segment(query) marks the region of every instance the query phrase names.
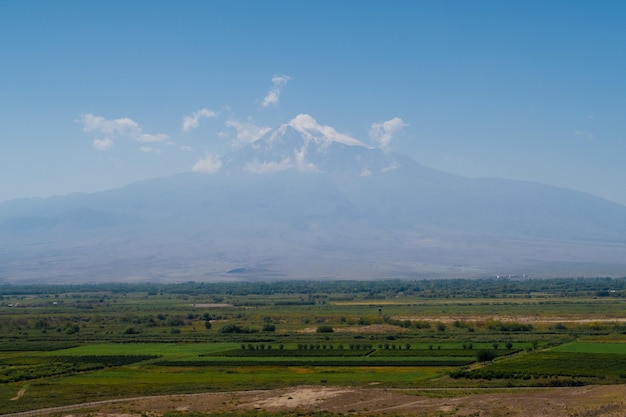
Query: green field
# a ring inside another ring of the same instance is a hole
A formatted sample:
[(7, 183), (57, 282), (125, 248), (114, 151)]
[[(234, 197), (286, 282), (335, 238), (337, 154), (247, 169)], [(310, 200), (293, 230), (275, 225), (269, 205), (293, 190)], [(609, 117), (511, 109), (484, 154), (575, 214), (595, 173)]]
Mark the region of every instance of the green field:
[(626, 355), (626, 340), (622, 343), (615, 343), (597, 342), (593, 343), (589, 342), (578, 342), (568, 343), (551, 349), (551, 351), (556, 352), (576, 353), (597, 354), (613, 354)]
[(419, 388), (554, 386), (626, 382), (626, 284), (626, 279), (602, 279), (543, 280), (485, 280), (345, 282), (286, 282), (274, 283), (138, 285), (111, 284), (74, 286), (0, 286), (0, 414), (103, 399), (149, 395), (283, 387), (301, 384), (345, 385)]

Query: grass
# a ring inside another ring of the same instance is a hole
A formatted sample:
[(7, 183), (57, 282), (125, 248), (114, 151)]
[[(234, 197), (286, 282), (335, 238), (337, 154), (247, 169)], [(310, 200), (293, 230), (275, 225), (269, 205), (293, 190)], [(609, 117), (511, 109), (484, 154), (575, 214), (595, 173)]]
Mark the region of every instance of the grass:
[(4, 401), (13, 397), (22, 385), (16, 384), (4, 384), (0, 386), (0, 401), (2, 413), (7, 413), (23, 410), (26, 403), (28, 409), (32, 409), (112, 398), (124, 398), (147, 395), (151, 395), (236, 390), (265, 389), (298, 385), (368, 385), (373, 383), (388, 387), (421, 387), (426, 381), (446, 372), (452, 368), (432, 367), (409, 368), (403, 367), (394, 368), (362, 367), (281, 367), (259, 366), (183, 368), (145, 366), (140, 368), (125, 367), (116, 369), (109, 369), (65, 377), (33, 382), (20, 401)]
[[(602, 354), (615, 354), (626, 355), (626, 340), (622, 343), (575, 342), (566, 344), (551, 349), (552, 352), (575, 353)], [(626, 368), (622, 370), (626, 373)]]
[(200, 355), (220, 352), (233, 349), (240, 345), (232, 343), (101, 343), (97, 344), (92, 344), (41, 354), (43, 356), (57, 356), (122, 355), (132, 355), (138, 352), (144, 355), (150, 355), (161, 356), (173, 360), (197, 359)]

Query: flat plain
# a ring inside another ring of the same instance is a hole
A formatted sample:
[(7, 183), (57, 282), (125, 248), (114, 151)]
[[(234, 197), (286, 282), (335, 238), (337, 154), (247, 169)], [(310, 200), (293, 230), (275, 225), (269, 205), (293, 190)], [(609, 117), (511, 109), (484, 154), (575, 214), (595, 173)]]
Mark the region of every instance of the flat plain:
[(499, 279), (479, 280), (286, 282), (260, 283), (109, 284), (66, 286), (0, 286), (0, 414), (49, 409), (38, 414), (216, 414), (282, 413), (333, 414), (464, 415), (624, 415), (623, 393), (626, 376), (626, 279), (601, 278), (534, 280)]

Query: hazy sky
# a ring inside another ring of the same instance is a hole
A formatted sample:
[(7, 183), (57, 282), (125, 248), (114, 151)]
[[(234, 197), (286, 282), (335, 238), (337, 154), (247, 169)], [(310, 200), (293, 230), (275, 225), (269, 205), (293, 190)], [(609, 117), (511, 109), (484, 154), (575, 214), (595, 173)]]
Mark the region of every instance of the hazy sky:
[[(0, 200), (106, 189), (142, 179), (189, 171), (201, 161), (208, 163), (267, 130), (307, 113), (321, 124), (367, 143), (383, 138), (391, 150), (408, 154), (427, 166), (472, 177), (499, 177), (533, 181), (581, 190), (626, 204), (626, 1), (620, 1), (239, 1), (52, 1), (0, 0)], [(392, 120), (390, 134), (384, 137), (383, 122)]]

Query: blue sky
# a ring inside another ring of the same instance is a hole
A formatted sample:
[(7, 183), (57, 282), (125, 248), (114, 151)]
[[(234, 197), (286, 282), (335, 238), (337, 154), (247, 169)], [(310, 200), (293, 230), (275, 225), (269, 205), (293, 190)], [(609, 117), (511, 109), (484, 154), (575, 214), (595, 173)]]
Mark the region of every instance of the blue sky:
[(582, 190), (626, 205), (626, 1), (412, 1), (380, 2), (346, 1), (59, 1), (1, 0), (0, 9), (0, 200), (101, 190), (121, 186), (137, 180), (191, 171), (199, 162), (222, 155), (261, 133), (306, 113), (318, 122), (367, 143), (376, 143), (375, 127), (392, 120), (398, 121), (387, 137), (389, 149), (409, 155), (427, 166), (471, 177), (498, 177), (532, 181)]

